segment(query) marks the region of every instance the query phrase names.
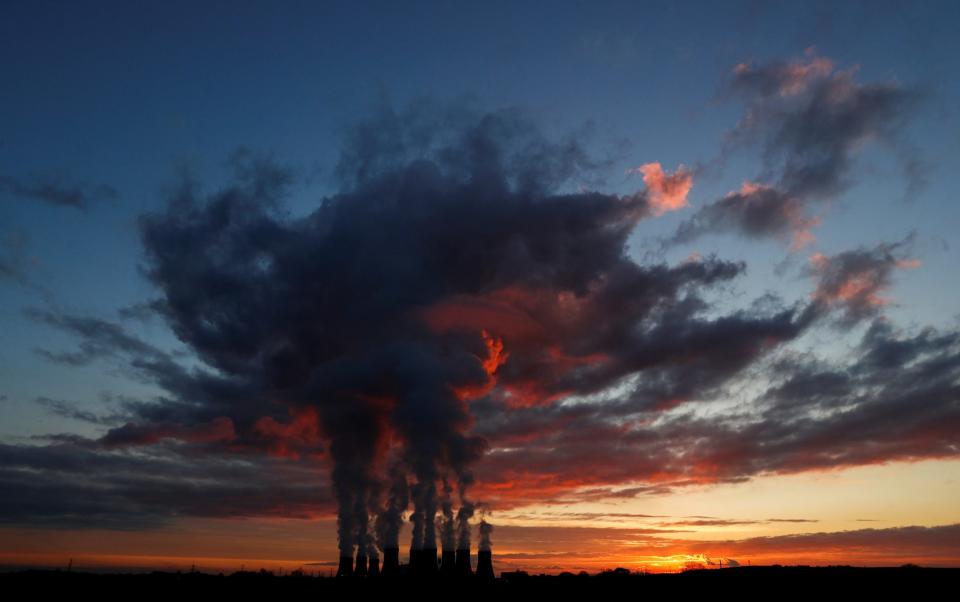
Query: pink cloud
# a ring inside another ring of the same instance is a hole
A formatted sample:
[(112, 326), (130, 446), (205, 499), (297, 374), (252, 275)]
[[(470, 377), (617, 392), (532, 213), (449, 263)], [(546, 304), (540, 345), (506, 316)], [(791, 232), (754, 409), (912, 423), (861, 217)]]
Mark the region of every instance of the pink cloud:
[(687, 197), (693, 183), (693, 174), (681, 165), (672, 174), (664, 172), (659, 162), (644, 164), (630, 172), (635, 173), (640, 172), (648, 189), (651, 209), (654, 215), (660, 215), (664, 213), (681, 209), (687, 205)]

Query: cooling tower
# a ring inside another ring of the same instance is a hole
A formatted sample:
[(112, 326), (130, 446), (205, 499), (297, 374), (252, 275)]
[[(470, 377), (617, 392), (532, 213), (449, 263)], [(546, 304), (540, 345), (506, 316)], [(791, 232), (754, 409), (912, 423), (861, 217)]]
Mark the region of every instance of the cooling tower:
[(467, 576), (472, 576), (472, 570), (470, 553), (470, 549), (460, 549), (456, 551), (456, 571), (457, 575), (462, 577)]
[(345, 556), (341, 555), (339, 559), (339, 564), (338, 569), (336, 575), (338, 577), (348, 577), (352, 576), (353, 570), (353, 558), (350, 556)]
[(383, 576), (395, 576), (399, 570), (399, 548), (393, 547), (393, 548), (384, 548), (384, 558), (382, 570)]
[(443, 550), (441, 555), (440, 572), (442, 576), (452, 576), (456, 575), (456, 555), (454, 550)]
[(436, 574), (438, 570), (437, 554), (437, 550), (434, 546), (433, 548), (426, 548), (420, 551), (419, 570), (418, 568), (419, 574), (427, 575), (428, 576)]
[(368, 565), (367, 556), (360, 553), (358, 553), (355, 566), (354, 575), (360, 577), (365, 577), (367, 574)]
[(478, 560), (476, 574), (478, 578), (485, 580), (491, 580), (495, 579), (495, 576), (492, 564), (492, 554), (490, 550), (480, 550), (478, 553)]

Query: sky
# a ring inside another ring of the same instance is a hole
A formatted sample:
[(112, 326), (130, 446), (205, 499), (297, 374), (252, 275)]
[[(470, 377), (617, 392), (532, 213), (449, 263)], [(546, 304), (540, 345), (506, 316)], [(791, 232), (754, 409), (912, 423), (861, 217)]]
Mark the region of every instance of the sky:
[(259, 567), (332, 571), (341, 555), (398, 547), (492, 546), (497, 570), (673, 570), (719, 563), (960, 566), (960, 298), (957, 189), (960, 7), (954, 2), (603, 2), (509, 3), (11, 2), (0, 26), (0, 331), (0, 565), (130, 569)]

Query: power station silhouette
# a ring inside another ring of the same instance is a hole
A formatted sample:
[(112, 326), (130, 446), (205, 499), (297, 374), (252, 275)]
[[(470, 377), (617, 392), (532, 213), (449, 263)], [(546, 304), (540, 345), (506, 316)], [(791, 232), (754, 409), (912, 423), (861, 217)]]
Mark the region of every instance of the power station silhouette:
[(351, 556), (344, 555), (340, 557), (336, 576), (359, 578), (395, 577), (402, 576), (424, 578), (436, 577), (441, 578), (473, 578), (483, 580), (493, 580), (495, 576), (492, 561), (492, 551), (488, 549), (479, 550), (477, 554), (476, 572), (473, 571), (470, 549), (444, 550), (438, 561), (437, 548), (410, 549), (409, 562), (405, 566), (399, 563), (399, 547), (388, 547), (383, 550), (384, 555), (382, 565), (378, 556), (368, 556), (362, 552), (358, 552), (355, 559)]

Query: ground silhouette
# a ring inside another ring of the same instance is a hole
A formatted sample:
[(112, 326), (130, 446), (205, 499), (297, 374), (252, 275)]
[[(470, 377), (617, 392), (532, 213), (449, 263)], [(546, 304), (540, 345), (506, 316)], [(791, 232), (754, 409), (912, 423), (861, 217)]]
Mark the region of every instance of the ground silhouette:
[(262, 597), (272, 599), (326, 599), (343, 595), (380, 595), (394, 597), (408, 593), (418, 596), (435, 595), (450, 598), (528, 599), (535, 597), (623, 596), (632, 598), (664, 595), (728, 595), (752, 598), (778, 596), (826, 596), (840, 593), (918, 596), (922, 592), (950, 592), (960, 581), (960, 568), (923, 568), (911, 565), (884, 568), (783, 566), (775, 565), (696, 570), (667, 574), (633, 573), (626, 569), (617, 569), (594, 574), (532, 575), (522, 571), (506, 572), (491, 580), (456, 578), (343, 578), (315, 577), (296, 572), (280, 576), (263, 570), (238, 572), (228, 575), (197, 572), (158, 572), (135, 574), (101, 574), (89, 572), (57, 570), (26, 570), (0, 574), (0, 586), (4, 592), (29, 592), (33, 595), (132, 597), (173, 595), (183, 598), (214, 596)]

